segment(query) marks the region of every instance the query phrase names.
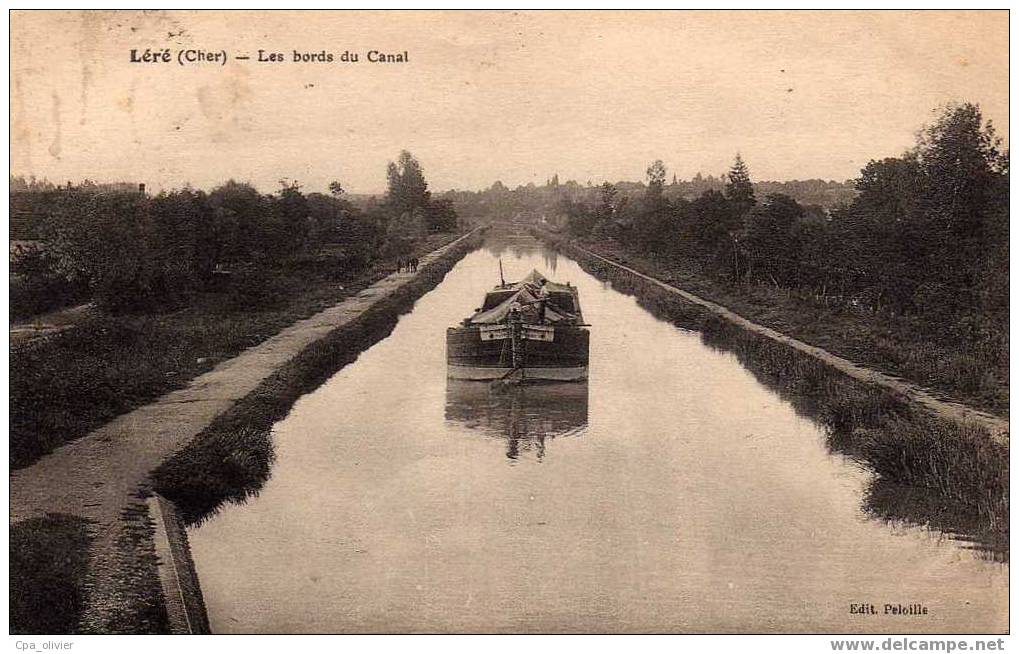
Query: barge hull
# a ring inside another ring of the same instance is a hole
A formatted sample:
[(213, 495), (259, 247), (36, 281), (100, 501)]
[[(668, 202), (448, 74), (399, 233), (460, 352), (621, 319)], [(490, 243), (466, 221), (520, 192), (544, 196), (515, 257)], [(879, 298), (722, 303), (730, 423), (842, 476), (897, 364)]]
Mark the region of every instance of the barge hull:
[[(559, 367), (525, 367), (518, 370), (522, 378), (528, 380), (557, 381), (579, 381), (586, 380), (588, 376), (588, 366)], [(471, 380), (495, 380), (509, 376), (515, 369), (508, 367), (458, 365), (450, 363), (447, 367), (447, 376), (452, 379)]]

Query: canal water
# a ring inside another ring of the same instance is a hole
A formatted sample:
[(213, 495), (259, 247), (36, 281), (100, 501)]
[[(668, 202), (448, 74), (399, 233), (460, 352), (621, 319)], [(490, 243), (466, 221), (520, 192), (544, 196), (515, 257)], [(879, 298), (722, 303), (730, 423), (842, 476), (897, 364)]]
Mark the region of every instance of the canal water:
[[(481, 248), (466, 257), (398, 323), (392, 333), (303, 399), (272, 430), (276, 459), (264, 488), (245, 503), (227, 505), (188, 535), (214, 633), (463, 632), (1000, 632), (1007, 629), (1007, 565), (983, 555), (965, 540), (906, 523), (878, 518), (864, 506), (872, 475), (850, 460), (828, 450), (822, 430), (742, 367), (733, 355), (705, 346), (699, 335), (658, 320), (630, 298), (584, 272), (575, 262), (535, 246)], [(578, 285), (585, 317), (592, 326), (589, 382), (492, 390), (486, 383), (446, 381), (444, 330), (468, 315), (498, 278), (499, 257), (510, 280), (536, 269), (552, 279)], [(902, 607), (907, 614), (885, 613), (885, 604)], [(877, 614), (853, 612), (861, 605)]]

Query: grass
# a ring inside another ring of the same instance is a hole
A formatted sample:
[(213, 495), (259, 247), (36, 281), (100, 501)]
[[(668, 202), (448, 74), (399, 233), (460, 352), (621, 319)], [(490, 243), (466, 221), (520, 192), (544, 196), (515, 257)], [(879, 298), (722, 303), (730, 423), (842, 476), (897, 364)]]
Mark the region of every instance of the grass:
[[(185, 386), (187, 382), (250, 346), (256, 345), (285, 327), (363, 289), (395, 268), (387, 264), (348, 278), (323, 265), (280, 270), (271, 276), (272, 289), (242, 289), (241, 294), (225, 289), (200, 295), (187, 307), (164, 313), (93, 316), (69, 331), (12, 350), (10, 357), (10, 453), (12, 469), (24, 467), (59, 445), (87, 434), (115, 417), (147, 403), (167, 392)], [(445, 235), (418, 242), (417, 253), (429, 252), (456, 236)]]
[[(224, 502), (242, 503), (249, 497), (255, 495), (269, 477), (275, 454), (269, 427), (263, 425), (264, 420), (253, 417), (252, 425), (236, 425), (228, 418), (219, 420), (197, 437), (189, 446), (160, 466), (153, 474), (155, 491), (174, 502), (180, 511), (185, 522), (190, 526), (198, 524), (215, 513)], [(229, 415), (240, 413), (242, 404), (252, 411), (265, 411), (264, 407), (249, 399), (240, 403)]]
[(9, 563), (10, 581), (10, 633), (15, 634), (69, 634), (77, 632), (85, 601), (85, 580), (88, 573), (88, 549), (90, 541), (87, 521), (79, 517), (59, 514), (49, 514), (44, 517), (26, 520), (11, 527)]
[(778, 392), (798, 412), (824, 426), (828, 449), (855, 459), (874, 473), (861, 508), (875, 517), (938, 528), (972, 540), (998, 558), (1008, 558), (1009, 462), (1008, 447), (994, 440), (982, 427), (945, 421), (923, 412), (893, 392), (855, 380), (813, 357), (735, 325), (640, 278), (595, 259), (566, 242), (556, 242), (587, 271), (602, 280), (610, 281), (616, 290), (636, 297), (640, 305), (657, 317), (687, 329), (699, 331), (706, 345), (732, 354), (764, 384)]
[(91, 568), (85, 582), (87, 601), (78, 627), (82, 633), (101, 634), (123, 634), (130, 633), (153, 634), (169, 633), (169, 623), (159, 577), (154, 541), (155, 528), (143, 496), (139, 494), (124, 508), (118, 521), (98, 534), (93, 545), (94, 553), (90, 560)]
[[(137, 499), (124, 510), (122, 518), (114, 530), (105, 535), (96, 536), (92, 525), (82, 517), (61, 514), (29, 519), (10, 526), (10, 629), (13, 634), (141, 633), (166, 633), (168, 624), (157, 569), (153, 540), (153, 527), (143, 500)], [(104, 548), (100, 542), (107, 537), (113, 542), (112, 547)], [(90, 549), (103, 550), (103, 556), (91, 556)]]
[[(930, 497), (938, 499), (925, 508), (925, 523), (950, 531), (973, 536), (993, 550), (1007, 555), (1009, 532), (1009, 463), (1007, 447), (988, 439), (982, 429), (971, 425), (950, 424), (920, 417), (909, 420), (894, 418), (880, 429), (860, 430), (853, 434), (855, 449), (883, 481), (931, 490)], [(886, 505), (875, 502), (878, 497), (872, 492), (869, 498), (874, 514), (890, 515)], [(900, 510), (898, 517), (909, 520)]]

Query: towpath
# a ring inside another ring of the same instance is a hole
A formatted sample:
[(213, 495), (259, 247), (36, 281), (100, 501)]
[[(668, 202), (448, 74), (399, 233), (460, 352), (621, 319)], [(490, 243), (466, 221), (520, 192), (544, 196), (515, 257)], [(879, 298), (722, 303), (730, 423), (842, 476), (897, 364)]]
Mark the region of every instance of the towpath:
[(48, 337), (73, 328), (95, 313), (95, 305), (90, 302), (76, 306), (62, 309), (39, 315), (27, 320), (11, 323), (9, 329), (9, 339), (11, 347), (20, 347), (37, 340)]

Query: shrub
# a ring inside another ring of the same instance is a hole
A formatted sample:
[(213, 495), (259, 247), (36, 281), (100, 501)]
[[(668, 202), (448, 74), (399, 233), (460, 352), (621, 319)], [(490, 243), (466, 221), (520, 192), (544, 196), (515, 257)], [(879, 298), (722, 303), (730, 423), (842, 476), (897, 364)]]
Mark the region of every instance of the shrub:
[(255, 265), (240, 266), (231, 273), (224, 307), (230, 310), (260, 310), (276, 308), (281, 304), (285, 297), (284, 289), (277, 273), (264, 267)]
[(70, 281), (59, 273), (57, 260), (40, 246), (16, 246), (11, 262), (10, 301), (11, 316), (15, 318), (24, 318), (62, 307), (87, 298), (88, 294), (87, 288), (83, 283)]

